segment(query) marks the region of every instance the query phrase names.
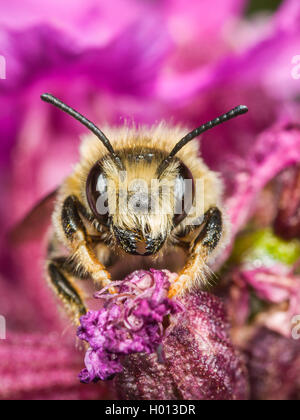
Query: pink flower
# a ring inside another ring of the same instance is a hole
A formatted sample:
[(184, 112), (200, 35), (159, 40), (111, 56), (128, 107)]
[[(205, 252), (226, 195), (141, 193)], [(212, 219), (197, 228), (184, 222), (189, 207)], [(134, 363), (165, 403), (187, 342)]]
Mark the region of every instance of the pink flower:
[[(194, 127), (242, 102), (250, 108), (249, 116), (218, 128), (204, 136), (201, 143), (201, 153), (211, 168), (220, 172), (226, 184), (225, 199), (228, 214), (233, 226), (230, 246), (212, 268), (221, 272), (222, 293), (228, 303), (227, 310), (235, 306), (237, 315), (233, 320), (235, 344), (248, 351), (253, 362), (249, 363), (252, 391), (254, 398), (279, 395), (271, 382), (279, 378), (287, 389), (286, 398), (297, 395), (297, 380), (291, 373), (286, 379), (282, 373), (270, 375), (274, 371), (270, 352), (265, 352), (264, 363), (272, 365), (261, 388), (257, 386), (262, 370), (255, 368), (256, 351), (263, 352), (269, 336), (278, 356), (282, 343), (286, 344), (289, 363), (297, 368), (299, 362), (293, 350), (297, 346), (286, 337), (289, 332), (289, 318), (298, 308), (298, 271), (284, 260), (258, 268), (246, 266), (244, 261), (235, 261), (228, 272), (237, 244), (236, 238), (262, 213), (267, 227), (281, 233), (295, 215), (295, 209), (288, 207), (280, 215), (268, 193), (270, 185), (280, 172), (300, 164), (299, 81), (293, 77), (293, 57), (299, 55), (300, 7), (298, 0), (284, 0), (279, 9), (262, 20), (258, 17), (246, 18), (244, 13), (249, 4), (247, 0), (188, 1), (172, 0), (153, 2), (134, 0), (116, 0), (113, 6), (107, 1), (47, 1), (42, 4), (27, 0), (12, 0), (0, 5), (0, 53), (6, 60), (6, 80), (0, 80), (0, 165), (0, 219), (1, 225), (0, 314), (7, 318), (8, 339), (0, 343), (0, 398), (104, 398), (112, 395), (103, 385), (87, 386), (79, 384), (76, 375), (82, 364), (82, 355), (74, 346), (75, 331), (59, 314), (56, 303), (43, 279), (42, 268), (46, 245), (38, 235), (45, 232), (49, 222), (37, 219), (32, 226), (35, 236), (28, 244), (8, 245), (4, 235), (38, 200), (60, 184), (78, 158), (78, 138), (84, 131), (80, 125), (40, 102), (39, 95), (48, 90), (100, 124), (124, 124), (124, 118), (148, 125), (163, 119)], [(180, 340), (181, 322), (165, 341), (166, 366), (156, 364), (152, 355), (131, 355), (118, 381), (119, 396), (133, 397), (125, 379), (130, 378), (135, 397), (151, 395), (151, 376), (145, 367), (146, 361), (164, 379), (167, 365), (172, 380), (162, 382), (163, 395), (172, 398), (245, 398), (246, 383), (238, 359), (226, 333), (219, 344), (218, 321), (228, 331), (223, 310), (215, 317), (211, 308), (219, 307), (219, 300), (209, 294), (190, 295), (191, 309), (181, 319), (185, 326), (191, 318), (199, 337), (186, 328), (184, 344)], [(187, 353), (186, 344), (200, 349), (203, 335), (216, 351), (217, 371), (224, 374), (215, 377), (212, 361), (207, 360), (204, 348), (203, 363), (194, 367), (204, 387), (199, 394), (199, 383), (194, 377), (190, 388), (185, 381), (179, 391), (170, 385), (183, 366), (171, 354), (174, 348), (178, 349), (179, 359), (188, 365), (198, 352)], [(251, 301), (267, 303), (269, 311), (263, 307), (256, 308), (257, 323), (251, 324)], [(207, 322), (214, 332), (209, 338)], [(61, 340), (51, 340), (53, 331)], [(222, 358), (222, 348), (230, 359)], [(199, 312), (194, 306), (202, 301)], [(253, 327), (250, 339), (247, 327)], [(255, 230), (260, 231), (263, 227), (255, 224)], [(263, 324), (264, 334), (257, 333)], [(43, 370), (40, 360), (46, 360)], [(296, 194), (292, 186), (289, 194)]]

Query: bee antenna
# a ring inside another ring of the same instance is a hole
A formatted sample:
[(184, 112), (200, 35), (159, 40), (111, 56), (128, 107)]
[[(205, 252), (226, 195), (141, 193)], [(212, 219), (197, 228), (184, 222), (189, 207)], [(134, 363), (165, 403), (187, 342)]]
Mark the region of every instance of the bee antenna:
[(208, 122), (195, 129), (183, 137), (176, 145), (173, 149), (168, 157), (163, 161), (159, 167), (157, 172), (159, 177), (163, 173), (170, 163), (175, 155), (187, 144), (196, 137), (218, 125), (223, 123), (240, 115), (244, 114), (248, 112), (247, 106), (243, 105), (239, 105), (230, 111), (220, 116), (215, 119)]
[(82, 115), (78, 112), (61, 101), (57, 98), (50, 94), (46, 93), (41, 95), (42, 100), (55, 106), (73, 117), (89, 129), (92, 133), (96, 135), (109, 152), (115, 162), (122, 171), (124, 168), (120, 158), (115, 152), (109, 140), (101, 130), (97, 126)]

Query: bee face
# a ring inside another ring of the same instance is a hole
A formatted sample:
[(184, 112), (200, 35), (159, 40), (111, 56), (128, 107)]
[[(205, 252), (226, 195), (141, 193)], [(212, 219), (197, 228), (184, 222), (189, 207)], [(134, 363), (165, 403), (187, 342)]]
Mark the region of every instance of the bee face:
[(91, 210), (99, 222), (109, 228), (116, 241), (126, 253), (134, 255), (148, 256), (157, 254), (162, 248), (171, 231), (181, 223), (187, 215), (186, 190), (186, 182), (191, 181), (191, 194), (188, 199), (191, 207), (194, 197), (194, 183), (190, 170), (180, 161), (175, 159), (159, 177), (157, 171), (163, 157), (162, 152), (151, 150), (122, 153), (121, 159), (125, 171), (120, 170), (108, 156), (95, 164), (89, 174), (86, 185), (86, 195)]

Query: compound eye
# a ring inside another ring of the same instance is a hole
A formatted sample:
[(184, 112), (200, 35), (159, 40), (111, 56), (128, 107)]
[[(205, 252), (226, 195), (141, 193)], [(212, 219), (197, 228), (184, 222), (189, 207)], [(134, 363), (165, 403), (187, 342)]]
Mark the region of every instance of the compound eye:
[(100, 163), (98, 161), (89, 173), (86, 185), (86, 189), (87, 199), (90, 207), (94, 215), (101, 224), (108, 226), (109, 224), (109, 219), (108, 194), (108, 185), (106, 176)]
[(194, 182), (193, 177), (189, 169), (181, 162), (179, 169), (179, 173), (175, 181), (174, 191), (175, 205), (173, 222), (175, 227), (179, 225), (186, 217), (192, 207), (194, 199)]

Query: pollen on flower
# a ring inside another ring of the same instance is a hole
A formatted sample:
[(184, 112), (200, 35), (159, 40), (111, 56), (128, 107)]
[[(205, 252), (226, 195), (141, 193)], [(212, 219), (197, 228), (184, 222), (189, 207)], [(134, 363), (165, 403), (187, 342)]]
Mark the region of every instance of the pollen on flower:
[(112, 294), (107, 293), (108, 286), (94, 296), (105, 301), (104, 306), (100, 311), (90, 311), (81, 318), (81, 323), (77, 333), (78, 337), (90, 344), (85, 356), (85, 369), (79, 374), (80, 382), (87, 383), (110, 379), (117, 373), (121, 373), (123, 369), (121, 361), (122, 356), (134, 353), (157, 353), (158, 359), (162, 363), (163, 357), (162, 340), (166, 333), (165, 322), (168, 315), (175, 315), (183, 309), (181, 305), (167, 296), (172, 276), (170, 272), (151, 269), (149, 272), (143, 270), (135, 272), (122, 281), (113, 283), (118, 293)]

